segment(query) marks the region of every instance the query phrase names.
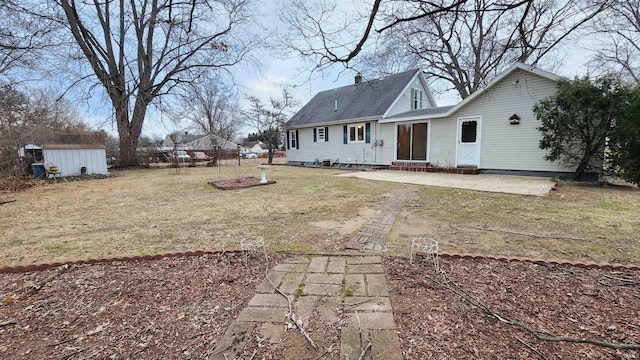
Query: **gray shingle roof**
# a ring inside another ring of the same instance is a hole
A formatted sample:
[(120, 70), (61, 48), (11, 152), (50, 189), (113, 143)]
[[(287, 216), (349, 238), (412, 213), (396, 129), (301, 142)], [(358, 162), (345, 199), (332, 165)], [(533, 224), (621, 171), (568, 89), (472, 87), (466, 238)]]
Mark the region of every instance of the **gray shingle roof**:
[(204, 135), (182, 134), (180, 133), (176, 135), (176, 143), (181, 144), (188, 144), (197, 140), (205, 136), (206, 135)]
[[(286, 127), (301, 126), (326, 123), (371, 117), (381, 117), (390, 107), (410, 81), (420, 70), (415, 69), (383, 78), (346, 86), (321, 92), (316, 95), (287, 122)], [(337, 99), (337, 109), (334, 108)]]

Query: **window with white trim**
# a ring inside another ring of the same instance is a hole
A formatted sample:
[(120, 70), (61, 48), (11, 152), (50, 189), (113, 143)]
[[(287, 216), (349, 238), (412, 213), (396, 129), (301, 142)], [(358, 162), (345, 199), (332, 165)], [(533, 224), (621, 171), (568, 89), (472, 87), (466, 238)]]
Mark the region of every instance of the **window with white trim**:
[(365, 124), (355, 124), (353, 125), (349, 125), (348, 129), (348, 133), (349, 137), (348, 136), (349, 143), (360, 142), (364, 142), (365, 140)]
[(317, 133), (317, 140), (318, 142), (323, 141), (325, 141), (325, 129), (324, 127), (320, 127), (316, 129)]
[(290, 147), (291, 149), (295, 149), (297, 148), (297, 144), (296, 131), (290, 131), (289, 133)]
[(422, 104), (423, 92), (421, 89), (413, 88), (411, 90), (411, 109), (414, 110), (418, 109), (422, 109)]

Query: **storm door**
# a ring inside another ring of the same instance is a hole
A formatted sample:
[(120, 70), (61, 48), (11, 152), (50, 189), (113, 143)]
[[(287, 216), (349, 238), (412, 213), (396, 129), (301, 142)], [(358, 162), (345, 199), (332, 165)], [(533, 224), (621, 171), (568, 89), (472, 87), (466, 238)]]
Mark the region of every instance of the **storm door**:
[(480, 151), (480, 136), (481, 118), (468, 118), (458, 119), (458, 130), (457, 153), (457, 166), (462, 167), (479, 167)]

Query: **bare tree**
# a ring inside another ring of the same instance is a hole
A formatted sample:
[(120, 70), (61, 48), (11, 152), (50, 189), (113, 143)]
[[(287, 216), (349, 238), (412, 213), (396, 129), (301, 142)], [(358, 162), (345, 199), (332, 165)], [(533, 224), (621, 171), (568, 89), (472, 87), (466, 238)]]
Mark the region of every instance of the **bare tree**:
[(28, 4), (13, 0), (2, 0), (0, 4), (0, 46), (0, 75), (5, 79), (14, 80), (13, 70), (25, 68), (32, 69), (39, 67), (38, 61), (41, 57), (40, 51), (57, 45), (49, 35), (59, 28), (58, 24), (45, 17), (37, 15), (37, 11), (43, 4)]
[(185, 1), (171, 0), (126, 1), (122, 0), (55, 0), (63, 13), (66, 25), (91, 69), (88, 75), (96, 78), (108, 97), (113, 108), (119, 136), (120, 150), (120, 164), (124, 166), (137, 164), (136, 150), (148, 107), (156, 100), (167, 94), (172, 93), (177, 85), (187, 83), (200, 76), (204, 72), (233, 66), (246, 59), (252, 50), (259, 48), (261, 41), (260, 37), (249, 33), (253, 27), (250, 0)]
[(386, 40), (387, 46), (404, 46), (413, 55), (421, 60), (428, 75), (446, 82), (463, 99), (485, 85), (488, 81), (513, 62), (525, 62), (535, 66), (561, 43), (566, 38), (605, 9), (606, 2), (591, 4), (583, 0), (570, 0), (562, 2), (531, 1), (521, 7), (496, 10), (491, 10), (495, 7), (490, 0), (474, 0), (462, 5), (454, 11), (429, 16), (399, 25), (397, 31)]
[(363, 65), (358, 67), (365, 78), (380, 78), (421, 67), (421, 60), (413, 55), (408, 48), (401, 46), (387, 46), (383, 43), (382, 46), (371, 51), (368, 51), (362, 54), (361, 60), (359, 63)]
[(223, 139), (230, 141), (236, 137), (240, 128), (243, 124), (244, 119), (241, 115), (240, 96), (236, 88), (228, 83), (219, 77), (204, 77), (196, 80), (192, 83), (188, 84), (180, 98), (180, 104), (181, 118), (190, 122), (192, 126), (197, 132), (209, 135), (215, 135)]
[[(528, 62), (534, 66), (569, 36), (591, 20), (608, 6), (609, 0), (599, 1), (568, 0), (563, 2), (531, 0), (494, 1), (490, 0), (390, 1), (385, 3), (375, 0), (369, 13), (355, 15), (357, 21), (352, 23), (336, 21), (334, 15), (339, 10), (334, 6), (326, 5), (313, 8), (299, 1), (285, 8), (283, 17), (293, 28), (294, 34), (286, 39), (290, 48), (313, 59), (316, 68), (321, 70), (337, 62), (351, 68), (373, 34), (381, 36), (381, 54), (411, 54), (403, 60), (409, 63), (418, 59), (431, 76), (446, 82), (463, 98), (467, 97), (507, 65), (515, 61)], [(365, 63), (359, 66), (364, 69), (371, 66)]]
[(289, 120), (291, 112), (296, 105), (296, 102), (291, 94), (287, 89), (283, 89), (281, 98), (270, 97), (268, 104), (265, 105), (262, 100), (254, 96), (246, 97), (250, 104), (250, 108), (244, 112), (244, 115), (252, 125), (256, 128), (261, 139), (268, 147), (268, 163), (272, 164), (274, 150), (276, 150), (281, 141), (285, 122)]
[[(83, 134), (92, 133), (87, 125), (80, 121), (72, 106), (64, 100), (56, 100), (50, 96), (51, 91), (37, 90), (32, 94), (28, 94), (9, 85), (0, 85), (0, 131), (3, 135), (0, 139), (0, 175), (5, 176), (9, 175), (18, 176), (25, 173), (25, 165), (36, 159), (20, 158), (19, 149), (28, 144), (42, 145), (48, 143), (60, 143), (69, 142), (78, 143)], [(64, 141), (72, 138), (72, 141)]]
[(640, 0), (615, 0), (612, 5), (593, 27), (600, 40), (594, 64), (601, 73), (613, 73), (623, 80), (640, 85)]

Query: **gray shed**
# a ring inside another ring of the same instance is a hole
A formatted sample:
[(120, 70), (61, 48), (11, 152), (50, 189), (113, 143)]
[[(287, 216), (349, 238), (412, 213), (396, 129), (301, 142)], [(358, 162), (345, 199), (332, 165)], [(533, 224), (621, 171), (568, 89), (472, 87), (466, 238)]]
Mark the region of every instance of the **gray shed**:
[(66, 176), (81, 175), (83, 167), (87, 174), (108, 174), (106, 155), (106, 151), (104, 145), (74, 144), (72, 145), (42, 145), (42, 153), (44, 160), (50, 162), (59, 167), (62, 176)]

